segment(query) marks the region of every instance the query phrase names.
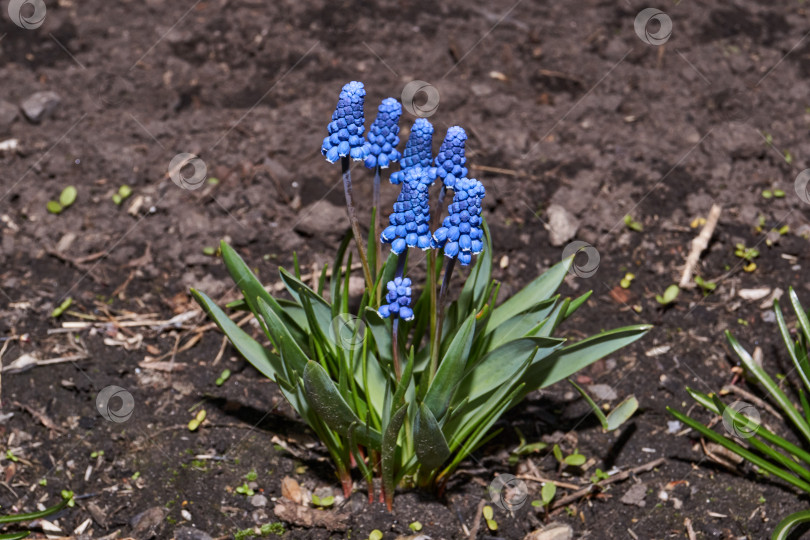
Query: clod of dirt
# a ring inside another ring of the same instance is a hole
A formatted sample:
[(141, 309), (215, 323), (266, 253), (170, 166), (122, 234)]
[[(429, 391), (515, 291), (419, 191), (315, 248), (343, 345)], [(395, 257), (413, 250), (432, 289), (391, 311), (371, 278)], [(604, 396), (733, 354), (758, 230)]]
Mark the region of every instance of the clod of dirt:
[(344, 223), (346, 219), (346, 210), (337, 206), (326, 200), (321, 200), (307, 206), (300, 211), (298, 217), (299, 222), (294, 226), (294, 230), (300, 234), (311, 237), (329, 237), (336, 238), (340, 236), (344, 233)]
[(12, 104), (6, 101), (0, 100), (0, 133), (7, 134), (10, 132), (10, 127), (17, 118), (18, 118), (19, 114), (18, 108)]
[(717, 141), (725, 154), (730, 154), (732, 158), (744, 159), (757, 157), (765, 152), (766, 146), (760, 133), (752, 126), (746, 123), (740, 122), (728, 122), (723, 124), (714, 132)]
[(131, 534), (134, 538), (145, 539), (150, 538), (158, 533), (164, 522), (164, 508), (160, 506), (155, 506), (144, 511), (133, 517), (129, 524), (133, 527)]
[(646, 506), (645, 498), (647, 489), (645, 483), (637, 483), (630, 487), (620, 500), (623, 504), (640, 506), (641, 508)]
[(320, 527), (325, 528), (331, 531), (344, 531), (348, 529), (349, 514), (340, 514), (330, 511), (325, 511), (314, 509), (288, 502), (278, 501), (274, 508), (275, 515), (281, 520), (295, 525), (308, 528), (315, 527)]
[(571, 540), (573, 537), (573, 530), (569, 525), (556, 523), (551, 523), (543, 528), (533, 531), (525, 536), (523, 540)]
[(558, 247), (564, 245), (575, 236), (580, 224), (576, 217), (565, 208), (557, 204), (551, 204), (547, 210), (548, 220), (549, 240), (552, 246)]
[(35, 93), (22, 102), (21, 107), (26, 117), (33, 123), (38, 123), (44, 118), (54, 112), (61, 102), (61, 97), (55, 92), (49, 91)]
[(175, 540), (213, 540), (212, 536), (205, 532), (191, 527), (182, 527), (174, 531), (174, 536)]

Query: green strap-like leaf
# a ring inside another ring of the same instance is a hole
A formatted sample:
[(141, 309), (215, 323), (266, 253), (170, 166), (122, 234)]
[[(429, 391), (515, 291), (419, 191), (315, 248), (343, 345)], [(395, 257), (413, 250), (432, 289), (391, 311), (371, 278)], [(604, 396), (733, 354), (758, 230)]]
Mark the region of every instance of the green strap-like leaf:
[(390, 421), (384, 431), (384, 435), (382, 440), (381, 459), (381, 471), (383, 484), (385, 493), (386, 502), (390, 509), (396, 485), (395, 482), (395, 474), (397, 443), (398, 437), (404, 421), (407, 411), (407, 406), (403, 405), (393, 414)]
[(552, 297), (564, 279), (573, 261), (573, 255), (558, 263), (535, 279), (527, 286), (507, 300), (493, 311), (488, 324), (488, 328), (494, 328), (517, 314), (525, 312), (540, 302)]
[(524, 379), (527, 385), (527, 391), (545, 387), (570, 376), (597, 360), (615, 352), (642, 337), (653, 326), (649, 325), (635, 325), (604, 332), (558, 350), (543, 358), (537, 358), (530, 367)]
[(259, 298), (257, 304), (258, 311), (276, 348), (281, 354), (282, 363), (286, 379), (290, 381), (294, 381), (295, 377), (294, 373), (302, 374), (309, 359), (292, 337), (287, 327), (270, 307), (263, 299)]
[(447, 460), (450, 455), (450, 450), (446, 440), (434, 416), (426, 404), (422, 403), (419, 407), (418, 414), (416, 415), (414, 429), (414, 447), (420, 463), (425, 469), (429, 470), (438, 468)]
[(578, 392), (588, 404), (591, 408), (593, 413), (597, 416), (602, 426), (604, 431), (608, 431), (608, 422), (607, 418), (598, 405), (594, 401), (587, 392), (571, 379), (567, 380)]
[(626, 422), (636, 411), (639, 405), (635, 396), (631, 395), (617, 405), (607, 416), (608, 426), (606, 431), (612, 431), (616, 429)]
[(447, 409), (452, 395), (458, 383), (462, 378), (472, 342), (472, 334), (475, 323), (475, 314), (471, 313), (456, 334), (441, 362), (424, 400), (426, 404), (436, 418), (441, 418)]
[(303, 381), (307, 401), (314, 411), (330, 428), (347, 438), (349, 430), (353, 423), (361, 424), (354, 432), (354, 436), (359, 443), (376, 450), (380, 450), (381, 444), (381, 434), (377, 431), (363, 425), (360, 420), (339, 392), (335, 384), (321, 365), (313, 361), (309, 361), (304, 371)]
[(751, 356), (739, 343), (727, 329), (725, 332), (727, 339), (749, 373), (753, 375), (765, 388), (773, 399), (795, 426), (802, 434), (807, 441), (810, 441), (810, 426), (807, 422), (769, 375), (755, 362)]
[(772, 535), (771, 540), (786, 540), (789, 538), (789, 534), (793, 528), (802, 523), (810, 522), (810, 510), (803, 510), (789, 515), (778, 524)]
[(541, 337), (529, 337), (510, 341), (487, 354), (477, 365), (468, 367), (467, 372), (458, 387), (457, 396), (467, 398), (471, 401), (490, 392), (507, 382), (512, 382), (528, 357), (537, 349), (536, 362), (540, 358), (545, 358), (552, 354), (564, 344), (564, 339)]
[(712, 441), (739, 455), (753, 464), (801, 489), (806, 492), (810, 493), (810, 484), (795, 477), (788, 472), (778, 467), (754, 453), (746, 449), (680, 412), (670, 407), (666, 407), (667, 411), (688, 426), (694, 429)]
[(197, 302), (227, 337), (240, 354), (265, 376), (274, 381), (278, 380), (279, 373), (283, 377), (284, 369), (278, 356), (273, 354), (257, 342), (228, 317), (208, 296), (197, 290), (191, 289), (191, 293)]

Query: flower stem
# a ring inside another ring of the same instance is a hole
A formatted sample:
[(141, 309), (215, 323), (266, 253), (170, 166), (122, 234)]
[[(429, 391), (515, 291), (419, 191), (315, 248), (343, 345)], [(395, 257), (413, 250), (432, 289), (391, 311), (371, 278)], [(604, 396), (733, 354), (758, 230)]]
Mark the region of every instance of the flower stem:
[(438, 358), (438, 350), (439, 344), (435, 338), (436, 334), (436, 327), (437, 319), (436, 315), (437, 311), (436, 268), (437, 260), (437, 250), (433, 249), (429, 252), (427, 259), (427, 284), (429, 288), (430, 308), (430, 325), (429, 329), (430, 333), (430, 348), (431, 360), (435, 354)]
[(445, 198), (447, 190), (446, 186), (443, 184), (439, 193), (436, 205), (433, 212), (431, 216), (431, 225), (430, 223), (431, 230), (435, 230), (438, 224), (441, 223), (441, 213), (443, 202)]
[(451, 279), (456, 259), (450, 258), (446, 267), (441, 286), (436, 308), (436, 316), (437, 320), (434, 341), (436, 345), (431, 352), (430, 377), (431, 382), (437, 371), (443, 319), (444, 317), (444, 307), (448, 286)]
[(404, 252), (399, 254), (397, 260), (397, 265), (394, 276), (395, 278), (403, 276), (404, 272), (407, 254), (407, 250)]
[(367, 287), (371, 290), (374, 285), (362, 239), (353, 201), (350, 166), (350, 162), (348, 157), (341, 157), (343, 183), (348, 215), (355, 240), (362, 264)]
[(392, 352), (393, 364), (397, 383), (401, 378), (401, 370), (399, 361), (398, 340), (398, 327), (399, 317), (394, 317), (392, 325)]
[[(379, 279), (381, 273), (382, 261), (381, 243), (379, 239), (381, 231), (380, 206), (380, 180), (381, 170), (380, 166), (376, 166), (373, 187), (373, 203), (375, 218), (374, 229), (375, 247), (376, 252), (375, 263), (375, 279)], [(381, 299), (381, 293), (382, 289), (378, 286), (377, 291), (377, 305), (380, 305)]]

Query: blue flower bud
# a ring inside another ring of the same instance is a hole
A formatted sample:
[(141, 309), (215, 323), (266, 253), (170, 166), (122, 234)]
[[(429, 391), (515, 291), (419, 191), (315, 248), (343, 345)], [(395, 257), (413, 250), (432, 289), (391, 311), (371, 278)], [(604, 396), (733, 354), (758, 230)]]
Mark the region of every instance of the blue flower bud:
[(463, 166), (466, 162), (465, 151), (465, 145), (467, 136), (463, 128), (458, 126), (454, 126), (448, 129), (446, 136), (434, 161), (434, 167), (429, 168), (429, 176), (431, 183), (438, 178), (441, 178), (446, 188), (454, 188), (458, 179), (466, 177), (468, 170)]
[(432, 235), (432, 248), (444, 248), (445, 256), (458, 259), (462, 265), (469, 265), (472, 259), (472, 255), (480, 253), (483, 249), (483, 231), (481, 227), (481, 202), (485, 195), (485, 189), (479, 181), (474, 179), (460, 178), (455, 184), (453, 202), (448, 205), (449, 214), (443, 221), (442, 225)]
[[(427, 168), (430, 164), (432, 153), (432, 140), (434, 129), (431, 123), (426, 118), (418, 118), (414, 123), (411, 129), (410, 135), (400, 161), (401, 170), (391, 174), (390, 181), (394, 184), (400, 184), (404, 180), (407, 169), (416, 166)], [(432, 184), (432, 181), (426, 176), (424, 180)]]
[(364, 162), (365, 166), (372, 169), (376, 167), (387, 168), (390, 163), (399, 161), (401, 154), (395, 149), (399, 142), (399, 128), (398, 124), (402, 111), (402, 105), (394, 98), (385, 98), (379, 107), (377, 117), (371, 126), (367, 137), (370, 144), (370, 152)]
[(364, 131), (364, 103), (365, 91), (362, 83), (354, 81), (345, 85), (341, 91), (337, 106), (327, 127), (329, 135), (323, 141), (321, 151), (329, 162), (333, 163), (340, 157), (350, 156), (354, 160), (365, 160), (370, 151), (370, 144), (363, 139), (362, 135)]
[(429, 226), (429, 202), (428, 185), (425, 181), (427, 171), (418, 165), (404, 171), (405, 178), (402, 183), (402, 188), (397, 201), (393, 206), (393, 212), (389, 217), (389, 223), (395, 228), (389, 226), (381, 234), (380, 238), (382, 243), (391, 243), (393, 252), (400, 255), (408, 247), (417, 247), (424, 250), (431, 248), (431, 238)]
[(378, 311), (379, 315), (384, 318), (391, 316), (397, 316), (404, 320), (412, 320), (414, 317), (414, 312), (410, 307), (412, 296), (411, 280), (408, 278), (397, 277), (393, 280), (388, 282), (386, 287), (388, 291), (385, 298), (387, 304), (383, 304)]

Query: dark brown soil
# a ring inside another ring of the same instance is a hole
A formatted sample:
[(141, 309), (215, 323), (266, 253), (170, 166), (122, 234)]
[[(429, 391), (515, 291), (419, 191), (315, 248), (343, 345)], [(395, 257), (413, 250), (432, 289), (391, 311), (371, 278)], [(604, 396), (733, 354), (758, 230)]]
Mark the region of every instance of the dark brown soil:
[[(620, 325), (650, 322), (657, 326), (645, 339), (584, 371), (579, 380), (610, 385), (621, 399), (635, 393), (641, 409), (618, 433), (605, 434), (565, 383), (538, 393), (499, 422), (504, 434), (464, 465), (441, 500), (413, 492), (398, 494), (393, 514), (367, 502), (363, 483), (340, 510), (350, 513), (348, 532), (286, 526), (286, 538), (366, 538), (373, 528), (393, 539), (417, 519), (431, 538), (465, 538), (494, 474), (532, 471), (527, 459), (510, 466), (518, 427), (529, 442), (566, 434), (562, 447), (594, 459), (587, 472), (568, 471), (561, 477), (551, 456), (529, 456), (538, 473), (578, 484), (598, 467), (626, 469), (664, 456), (665, 465), (637, 477), (648, 489), (643, 508), (619, 502), (635, 479), (616, 484), (602, 496), (573, 504), (550, 519), (572, 525), (577, 538), (686, 538), (686, 517), (699, 538), (766, 538), (780, 519), (809, 503), (785, 484), (713, 464), (692, 434), (670, 433), (665, 407), (691, 408), (685, 385), (709, 392), (738, 381), (721, 332), (730, 328), (747, 347), (762, 346), (769, 371), (786, 374), (792, 371), (767, 310), (738, 296), (740, 289), (795, 286), (809, 306), (807, 208), (794, 191), (794, 179), (810, 162), (810, 46), (807, 8), (800, 1), (668, 4), (674, 34), (662, 47), (645, 44), (634, 32), (634, 17), (646, 4), (635, 2), (359, 2), (222, 0), (169, 2), (47, 0), (47, 19), (39, 29), (22, 30), (0, 9), (0, 69), (6, 101), (16, 106), (38, 91), (56, 91), (62, 102), (37, 125), (21, 117), (0, 127), (19, 147), (0, 156), (0, 332), (5, 366), (27, 353), (42, 360), (87, 353), (83, 359), (3, 375), (1, 434), (6, 450), (0, 507), (29, 511), (69, 488), (82, 498), (56, 518), (66, 534), (91, 518), (86, 534), (171, 538), (185, 525), (225, 539), (242, 529), (277, 521), (272, 509), (286, 475), (308, 488), (340, 487), (322, 450), (271, 385), (232, 351), (202, 316), (168, 328), (115, 325), (64, 333), (61, 325), (83, 318), (163, 321), (194, 308), (186, 291), (193, 285), (223, 302), (236, 296), (220, 260), (202, 251), (226, 238), (270, 284), (296, 251), (305, 273), (331, 261), (345, 227), (338, 169), (322, 160), (318, 150), (340, 89), (349, 80), (365, 81), (369, 122), (378, 103), (413, 79), (428, 81), (440, 92), (435, 149), (450, 124), (467, 128), (470, 171), (487, 187), (486, 209), (504, 298), (562, 257), (543, 226), (549, 204), (561, 204), (582, 221), (577, 237), (596, 247), (602, 260), (594, 277), (567, 279), (565, 294), (595, 290), (587, 308), (565, 327), (572, 339)], [(724, 206), (720, 223), (697, 271), (719, 285), (712, 296), (684, 290), (674, 305), (663, 310), (653, 297), (677, 280), (696, 230), (689, 225), (715, 202)], [(181, 189), (168, 178), (169, 163), (180, 151), (199, 155), (218, 182), (193, 191)], [(96, 395), (109, 384), (124, 387), (135, 399), (134, 415), (124, 423), (107, 422), (96, 410)], [(547, 519), (528, 503), (513, 516), (497, 509), (498, 538), (520, 539)], [(368, 221), (372, 175), (357, 167), (354, 187), (364, 221)], [(78, 187), (78, 201), (58, 216), (45, 208), (69, 184)], [(251, 499), (235, 491), (252, 471), (268, 505), (254, 508)], [(755, 272), (745, 272), (733, 251), (737, 242), (760, 249)], [(626, 297), (611, 294), (627, 271), (636, 275)], [(207, 424), (192, 434), (185, 425), (203, 407)], [(791, 231), (767, 247), (765, 232), (787, 224)], [(134, 193), (119, 207), (110, 198), (125, 183)], [(50, 312), (69, 296), (74, 304), (57, 320)], [(644, 226), (638, 233), (623, 225), (627, 213)], [(764, 189), (784, 189), (785, 198), (763, 199)], [(234, 373), (223, 386), (213, 383), (226, 366)], [(397, 191), (386, 184), (382, 192), (387, 208)], [(539, 484), (529, 482), (531, 500), (539, 498)], [(403, 140), (413, 118), (405, 114)]]

